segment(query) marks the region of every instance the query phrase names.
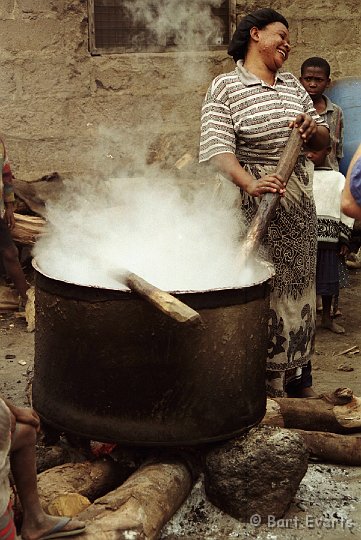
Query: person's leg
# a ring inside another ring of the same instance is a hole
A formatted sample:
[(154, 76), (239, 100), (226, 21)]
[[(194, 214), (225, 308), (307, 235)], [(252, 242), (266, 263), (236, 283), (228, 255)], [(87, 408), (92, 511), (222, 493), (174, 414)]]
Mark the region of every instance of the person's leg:
[(26, 293), (29, 288), (29, 286), (27, 282), (18, 257), (18, 252), (16, 247), (13, 243), (1, 250), (2, 258), (5, 270), (8, 276), (13, 282), (15, 286), (23, 301), (25, 302), (27, 301), (27, 297)]
[(338, 317), (342, 315), (341, 311), (339, 308), (339, 296), (338, 294), (333, 297), (332, 310), (332, 317), (334, 318)]
[(286, 388), (287, 396), (291, 398), (317, 398), (318, 394), (313, 390), (312, 385), (312, 368), (311, 361), (308, 361), (307, 364), (297, 369), (300, 370), (299, 375), (295, 377), (287, 384)]
[(321, 327), (328, 329), (335, 333), (340, 334), (345, 332), (344, 328), (336, 323), (332, 318), (331, 314), (332, 296), (330, 295), (323, 295), (322, 298), (323, 309), (322, 316)]
[(17, 290), (25, 303), (27, 299), (26, 293), (29, 287), (19, 261), (18, 255), (18, 251), (14, 243), (7, 225), (4, 219), (0, 217), (0, 256), (5, 270), (8, 276), (13, 282)]
[[(37, 540), (43, 536), (60, 522), (60, 518), (48, 515), (41, 508), (37, 487), (36, 458), (35, 450), (36, 438), (36, 430), (32, 426), (24, 424), (17, 423), (12, 439), (11, 451), (10, 455), (11, 469), (19, 498), (22, 506), (23, 514), (23, 519), (21, 535), (24, 540)], [(62, 528), (63, 531), (72, 531), (76, 534), (84, 529), (84, 523), (76, 520), (71, 520)]]

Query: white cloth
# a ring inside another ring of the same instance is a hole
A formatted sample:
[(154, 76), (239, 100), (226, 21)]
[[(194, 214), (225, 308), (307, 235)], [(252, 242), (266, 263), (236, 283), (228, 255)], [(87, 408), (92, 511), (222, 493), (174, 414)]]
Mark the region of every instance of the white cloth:
[(11, 430), (10, 413), (9, 409), (0, 397), (0, 516), (5, 512), (9, 502), (10, 494), (9, 473), (10, 469), (9, 460), (9, 454), (11, 442)]
[[(341, 196), (345, 183), (345, 178), (343, 174), (328, 168), (314, 170), (313, 185), (313, 189), (317, 215), (319, 223), (319, 228), (318, 241), (338, 242), (341, 236), (349, 236), (342, 225), (348, 227), (350, 234), (353, 227), (354, 219), (348, 217), (341, 212)], [(325, 226), (320, 227), (321, 221)]]

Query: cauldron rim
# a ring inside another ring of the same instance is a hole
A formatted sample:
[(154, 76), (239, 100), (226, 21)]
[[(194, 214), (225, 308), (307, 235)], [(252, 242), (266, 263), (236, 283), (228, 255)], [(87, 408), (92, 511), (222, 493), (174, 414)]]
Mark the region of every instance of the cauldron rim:
[[(180, 295), (186, 294), (188, 295), (211, 292), (236, 291), (241, 289), (252, 288), (267, 282), (274, 277), (275, 273), (274, 267), (270, 262), (260, 260), (259, 264), (265, 267), (265, 275), (257, 281), (242, 286), (226, 287), (198, 290), (178, 290), (166, 291), (171, 294)], [(41, 269), (35, 258), (32, 258), (32, 265), (35, 270), (42, 275), (47, 278), (64, 284), (96, 290), (102, 290), (112, 292), (133, 293), (128, 287), (111, 288), (98, 285), (85, 284), (73, 282), (50, 275)]]

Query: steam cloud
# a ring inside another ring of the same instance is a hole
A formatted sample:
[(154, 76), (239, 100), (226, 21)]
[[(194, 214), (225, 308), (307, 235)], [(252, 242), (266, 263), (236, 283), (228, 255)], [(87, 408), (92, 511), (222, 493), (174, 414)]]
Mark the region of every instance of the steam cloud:
[[(154, 37), (154, 44), (165, 45), (170, 38), (176, 46), (180, 46), (184, 49), (196, 49), (209, 43), (218, 44), (223, 30), (223, 22), (212, 14), (212, 8), (219, 8), (224, 0), (186, 0), (181, 2), (177, 0), (125, 0), (124, 5), (134, 22), (141, 23)], [(134, 45), (139, 36), (135, 36)]]
[(228, 181), (222, 188), (209, 184), (195, 187), (186, 193), (170, 178), (116, 178), (108, 180), (100, 185), (90, 181), (68, 182), (61, 198), (48, 206), (48, 228), (46, 234), (39, 239), (34, 249), (34, 255), (41, 270), (52, 277), (74, 283), (114, 289), (123, 288), (108, 272), (128, 270), (137, 274), (162, 289), (170, 291), (185, 290), (202, 290), (248, 285), (264, 278), (266, 271), (260, 267), (258, 273), (240, 266), (240, 238), (244, 233), (244, 226), (240, 218), (241, 214), (237, 204), (238, 192)]
[[(34, 247), (34, 255), (41, 271), (53, 278), (79, 284), (115, 289), (125, 288), (111, 276), (119, 269), (120, 275), (125, 271), (133, 272), (162, 289), (169, 291), (203, 290), (245, 286), (264, 280), (269, 274), (268, 269), (259, 264), (253, 267), (240, 263), (240, 238), (245, 234), (238, 203), (239, 191), (229, 182), (224, 181), (221, 187), (208, 179), (206, 184), (195, 183), (181, 186), (176, 180), (146, 163), (145, 159), (152, 134), (157, 132), (157, 108), (155, 103), (143, 100), (142, 105), (146, 124), (131, 132), (120, 129), (116, 131), (103, 126), (98, 131), (98, 148), (92, 147), (92, 157), (101, 167), (105, 180), (89, 176), (66, 182), (62, 196), (47, 205), (47, 230)], [(182, 45), (182, 51), (213, 42), (222, 30), (220, 23), (212, 16), (211, 7), (219, 7), (223, 0), (189, 0), (182, 2), (178, 0), (125, 0), (124, 5), (128, 7), (134, 20), (143, 22), (159, 42), (171, 35), (175, 45)], [(182, 85), (194, 88), (194, 82), (204, 76), (197, 56), (189, 55), (185, 63), (183, 54), (173, 55), (183, 75)], [(131, 175), (112, 166), (113, 158), (120, 155), (129, 156)], [(167, 121), (176, 125), (178, 121), (173, 114)]]

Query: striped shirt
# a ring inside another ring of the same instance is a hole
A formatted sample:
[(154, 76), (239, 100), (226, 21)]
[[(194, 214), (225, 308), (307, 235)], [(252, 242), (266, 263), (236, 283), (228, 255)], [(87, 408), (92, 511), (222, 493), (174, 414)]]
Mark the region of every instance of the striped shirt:
[(275, 84), (271, 86), (263, 81), (243, 67), (242, 61), (238, 61), (234, 71), (216, 77), (209, 88), (204, 101), (202, 111), (200, 151), (200, 162), (206, 161), (216, 155), (223, 153), (234, 153), (240, 162), (263, 164), (271, 164), (277, 162), (290, 134), (289, 124), (299, 113), (306, 113), (313, 117), (317, 124), (327, 126), (326, 122), (321, 119), (314, 108), (311, 98), (296, 77), (287, 72), (276, 74)]

